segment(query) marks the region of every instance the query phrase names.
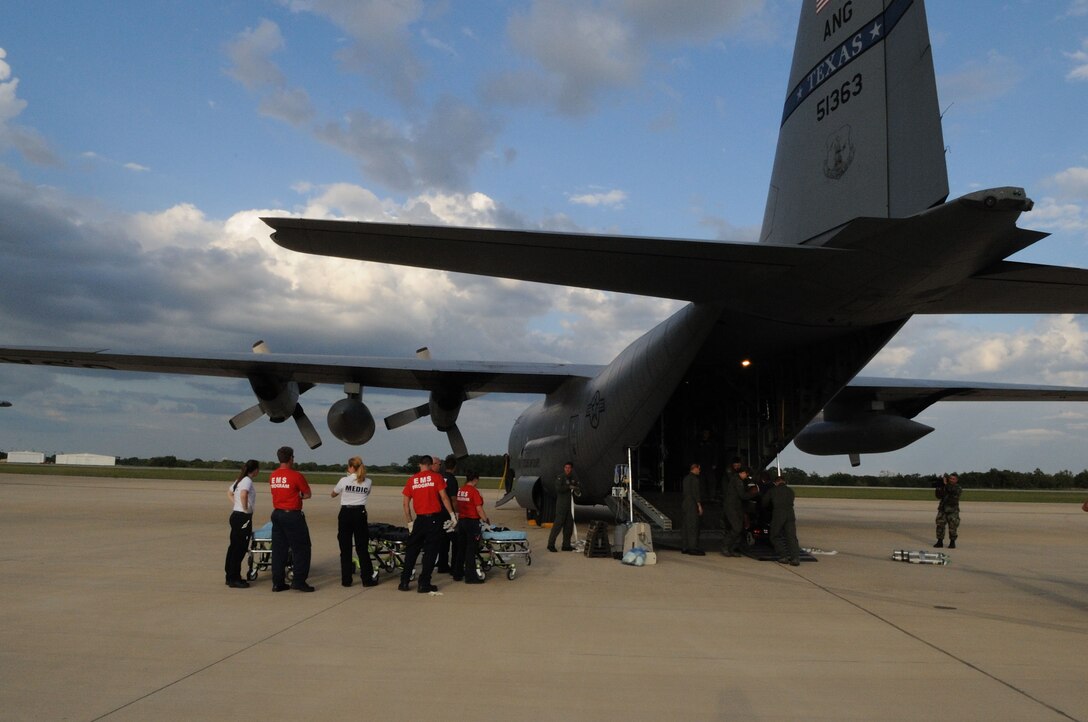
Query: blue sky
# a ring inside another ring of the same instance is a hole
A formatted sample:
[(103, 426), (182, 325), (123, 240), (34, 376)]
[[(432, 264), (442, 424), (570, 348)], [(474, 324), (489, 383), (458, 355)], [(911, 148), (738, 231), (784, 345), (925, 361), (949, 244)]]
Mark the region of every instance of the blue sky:
[[(755, 239), (762, 216), (797, 21), (796, 2), (679, 3), (649, 0), (480, 0), (472, 3), (360, 0), (77, 4), (7, 0), (0, 34), (0, 341), (7, 344), (66, 345), (175, 353), (245, 351), (257, 337), (283, 352), (404, 356), (423, 344), (445, 358), (603, 363), (679, 305), (673, 302), (292, 255), (271, 244), (258, 215), (278, 214), (537, 228), (744, 241)], [(1017, 259), (1088, 267), (1088, 1), (1002, 2), (933, 2), (927, 7), (942, 107), (952, 196), (998, 185), (1023, 185), (1038, 205), (1020, 224), (1053, 233)], [(15, 405), (0, 411), (0, 449), (268, 459), (280, 443), (302, 446), (293, 427), (259, 423), (233, 433), (225, 419), (253, 403), (246, 383), (228, 380), (78, 374), (2, 366), (0, 396)], [(1081, 317), (916, 317), (865, 372), (871, 375), (1088, 385), (1088, 335)], [(918, 417), (939, 430), (901, 452), (864, 459), (863, 471), (929, 472), (952, 468), (1083, 469), (1088, 407), (1062, 404), (943, 404)], [(489, 397), (465, 406), (460, 424), (473, 451), (502, 453), (511, 421), (530, 399)], [(394, 432), (380, 430), (363, 454), (375, 464), (446, 449), (444, 436), (422, 421)], [(378, 418), (423, 400), (417, 396), (368, 389), (365, 398)], [(784, 464), (822, 471), (847, 469), (845, 459), (817, 459), (789, 449)], [(305, 405), (318, 425), (339, 389), (308, 392)], [(352, 451), (327, 434), (314, 460), (339, 462)]]

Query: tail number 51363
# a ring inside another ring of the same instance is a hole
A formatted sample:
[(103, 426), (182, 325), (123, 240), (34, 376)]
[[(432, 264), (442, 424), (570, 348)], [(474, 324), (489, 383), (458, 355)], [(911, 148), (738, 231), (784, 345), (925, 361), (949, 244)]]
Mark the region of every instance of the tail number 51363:
[(863, 89), (862, 75), (859, 73), (835, 88), (818, 102), (816, 108), (817, 121), (821, 121), (861, 93)]

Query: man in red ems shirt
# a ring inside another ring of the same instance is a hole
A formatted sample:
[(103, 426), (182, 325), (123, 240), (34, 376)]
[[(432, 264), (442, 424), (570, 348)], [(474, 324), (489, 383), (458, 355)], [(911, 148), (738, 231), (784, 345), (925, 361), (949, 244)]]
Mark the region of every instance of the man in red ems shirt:
[[(311, 543), (307, 523), (302, 510), (302, 501), (312, 496), (311, 490), (304, 476), (293, 468), (293, 448), (285, 446), (276, 451), (280, 466), (270, 474), (270, 492), (274, 509), (272, 513), (271, 559), (274, 593), (292, 588), (305, 592), (313, 592), (315, 588), (307, 584), (311, 555)], [(293, 582), (290, 588), (286, 583), (285, 572), (288, 547), (291, 551), (293, 563)]]
[[(412, 524), (412, 529), (405, 547), (405, 558), (399, 587), (399, 591), (409, 591), (411, 575), (420, 551), (423, 551), (422, 569), (417, 588), (417, 593), (437, 592), (437, 587), (431, 584), (431, 577), (444, 530), (443, 525), (444, 518), (440, 511), (444, 508), (452, 518), (456, 518), (449, 498), (445, 490), (446, 484), (442, 474), (431, 470), (432, 457), (425, 455), (419, 458), (420, 471), (409, 478), (402, 492), (404, 517), (407, 524)], [(410, 503), (416, 514), (414, 524), (412, 521)]]
[(477, 488), (479, 473), (469, 471), (467, 476), (465, 485), (458, 490), (456, 498), (459, 518), (453, 556), (452, 569), (453, 579), (458, 581), (462, 579), (468, 584), (482, 584), (485, 580), (478, 575), (475, 563), (481, 535), (481, 521), (490, 523), (485, 511), (483, 498)]

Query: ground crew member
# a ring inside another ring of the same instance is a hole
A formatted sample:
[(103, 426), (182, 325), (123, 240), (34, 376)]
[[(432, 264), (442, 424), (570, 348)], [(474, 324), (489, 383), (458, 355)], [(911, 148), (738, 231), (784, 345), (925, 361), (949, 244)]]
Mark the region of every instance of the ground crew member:
[[(454, 511), (445, 490), (445, 481), (441, 475), (431, 469), (433, 462), (431, 455), (422, 455), (419, 460), (420, 471), (408, 479), (402, 493), (403, 512), (406, 523), (412, 528), (406, 543), (404, 564), (398, 589), (402, 591), (409, 591), (412, 572), (421, 550), (423, 554), (422, 568), (416, 592), (427, 593), (439, 590), (430, 582), (444, 528), (441, 512), (444, 508), (453, 518)], [(413, 523), (412, 509), (416, 515)]]
[[(272, 526), (271, 544), (272, 548), (271, 561), (274, 593), (292, 588), (304, 592), (312, 592), (316, 589), (307, 583), (311, 556), (311, 542), (307, 523), (302, 510), (303, 500), (311, 498), (312, 492), (304, 476), (293, 468), (294, 457), (292, 447), (283, 446), (276, 452), (280, 466), (270, 474), (270, 492), (274, 509), (271, 516)], [(290, 587), (286, 584), (285, 572), (288, 549), (293, 558), (293, 581)]]
[(366, 505), (372, 486), (372, 480), (366, 477), (366, 468), (361, 458), (357, 456), (348, 460), (347, 468), (349, 473), (339, 480), (331, 492), (330, 497), (341, 496), (341, 504), (337, 522), (337, 538), (340, 551), (342, 586), (350, 587), (353, 582), (355, 564), (352, 554), (353, 541), (359, 563), (362, 585), (369, 588), (378, 584), (378, 574), (374, 571), (369, 549), (369, 529)]
[(484, 501), (477, 488), (479, 473), (467, 472), (465, 485), (457, 491), (457, 512), (459, 519), (457, 523), (452, 565), (452, 574), (455, 581), (463, 580), (466, 584), (481, 584), (485, 581), (477, 572), (475, 564), (481, 536), (481, 522), (490, 524), (489, 519), (484, 509)]
[(572, 503), (573, 495), (580, 492), (580, 485), (573, 473), (573, 463), (568, 461), (564, 464), (563, 473), (556, 480), (556, 503), (555, 518), (549, 536), (547, 548), (550, 552), (556, 552), (555, 542), (561, 528), (563, 535), (562, 551), (572, 551), (571, 540), (574, 523), (572, 513)]
[(681, 550), (683, 554), (702, 556), (706, 555), (699, 547), (699, 519), (702, 515), (701, 490), (700, 482), (701, 466), (698, 462), (690, 465), (690, 473), (682, 479), (681, 528)]
[(772, 487), (768, 489), (762, 500), (763, 507), (771, 509), (771, 518), (769, 526), (769, 536), (780, 563), (788, 563), (793, 566), (800, 566), (800, 550), (796, 532), (796, 519), (794, 507), (795, 492), (787, 486), (785, 478), (780, 476), (775, 479)]
[(751, 492), (747, 490), (749, 471), (741, 467), (739, 458), (734, 458), (731, 468), (726, 472), (723, 488), (723, 540), (721, 552), (724, 556), (731, 557), (740, 556), (740, 547), (743, 533), (744, 503), (747, 499), (755, 495), (759, 491)]
[(948, 548), (955, 549), (960, 521), (959, 501), (963, 489), (958, 483), (958, 476), (954, 473), (944, 477), (943, 482), (936, 485), (935, 496), (939, 501), (936, 519), (936, 534), (937, 540), (934, 547), (939, 548), (944, 547), (944, 533), (947, 524), (949, 535), (949, 543)]
[(233, 588), (249, 588), (249, 583), (241, 577), (241, 563), (247, 551), (252, 531), (252, 519), (255, 507), (255, 490), (253, 484), (253, 479), (259, 471), (259, 461), (251, 459), (244, 464), (228, 493), (232, 503), (232, 512), (229, 518), (230, 530), (230, 540), (225, 561), (225, 580), (227, 585)]

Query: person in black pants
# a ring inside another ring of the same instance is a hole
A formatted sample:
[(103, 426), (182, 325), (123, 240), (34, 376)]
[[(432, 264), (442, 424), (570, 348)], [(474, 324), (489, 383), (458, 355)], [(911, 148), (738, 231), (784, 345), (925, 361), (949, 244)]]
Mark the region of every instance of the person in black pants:
[(342, 586), (348, 587), (352, 586), (355, 564), (352, 554), (353, 541), (359, 565), (363, 587), (375, 586), (378, 581), (369, 552), (369, 531), (366, 505), (372, 486), (372, 480), (366, 477), (366, 469), (361, 458), (356, 456), (348, 460), (348, 474), (339, 481), (331, 492), (331, 497), (341, 496), (341, 505), (338, 517), (338, 529), (337, 538), (339, 543), (342, 578)]
[(481, 522), (490, 523), (485, 511), (483, 498), (477, 488), (479, 473), (467, 472), (465, 485), (459, 489), (456, 499), (458, 518), (456, 529), (456, 539), (453, 553), (452, 574), (455, 581), (463, 581), (469, 584), (477, 584), (485, 581), (477, 574), (476, 561), (481, 535)]
[(230, 530), (230, 539), (225, 561), (225, 585), (235, 588), (248, 588), (249, 584), (241, 576), (241, 564), (248, 550), (249, 540), (252, 533), (252, 519), (255, 506), (255, 491), (252, 478), (259, 472), (259, 462), (252, 459), (244, 464), (228, 493), (233, 505), (232, 512), (229, 518)]
[[(439, 588), (431, 583), (431, 576), (438, 553), (441, 538), (444, 533), (443, 520), (455, 517), (451, 502), (445, 491), (445, 481), (439, 473), (431, 470), (432, 457), (423, 454), (419, 459), (420, 471), (408, 479), (402, 493), (402, 505), (405, 521), (411, 530), (405, 546), (404, 563), (398, 590), (409, 591), (411, 577), (417, 558), (422, 550), (423, 556), (422, 568), (417, 587), (419, 593), (437, 592)], [(414, 522), (411, 515), (414, 509), (416, 516)], [(441, 514), (444, 509), (447, 514)]]

